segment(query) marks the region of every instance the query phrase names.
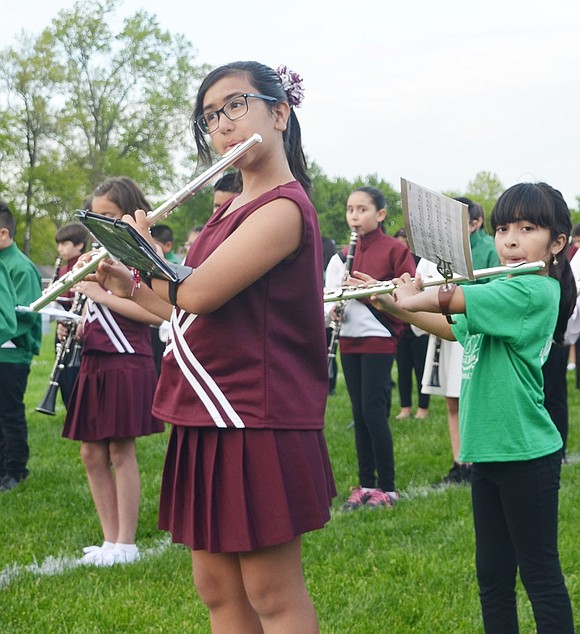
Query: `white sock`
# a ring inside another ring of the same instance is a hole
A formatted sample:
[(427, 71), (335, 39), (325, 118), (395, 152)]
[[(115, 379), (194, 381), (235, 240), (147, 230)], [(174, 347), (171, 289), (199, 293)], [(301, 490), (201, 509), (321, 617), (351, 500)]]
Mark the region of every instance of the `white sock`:
[(114, 545), (114, 549), (118, 552), (125, 552), (129, 554), (132, 554), (138, 551), (136, 544), (131, 544), (117, 543)]
[(111, 550), (114, 548), (115, 544), (106, 540), (102, 543), (101, 549), (106, 550)]

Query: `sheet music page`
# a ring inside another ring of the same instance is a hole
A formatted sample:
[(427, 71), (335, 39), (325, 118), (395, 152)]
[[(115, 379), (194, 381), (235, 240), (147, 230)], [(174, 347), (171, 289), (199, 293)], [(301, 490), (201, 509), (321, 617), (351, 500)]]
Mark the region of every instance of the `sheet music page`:
[(401, 196), (408, 242), (411, 252), (436, 264), (447, 262), (453, 273), (474, 279), (469, 237), (469, 219), (467, 205), (441, 194), (432, 191), (401, 178)]

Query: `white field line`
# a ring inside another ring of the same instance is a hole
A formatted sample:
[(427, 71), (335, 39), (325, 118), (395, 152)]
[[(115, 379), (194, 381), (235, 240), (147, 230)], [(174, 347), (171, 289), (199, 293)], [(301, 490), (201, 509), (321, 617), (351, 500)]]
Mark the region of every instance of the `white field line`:
[[(52, 576), (61, 574), (81, 566), (86, 567), (86, 564), (81, 564), (78, 558), (51, 555), (47, 557), (40, 563), (35, 560), (32, 563), (24, 565), (15, 563), (7, 565), (0, 573), (0, 590), (4, 589), (20, 576), (26, 574), (30, 574), (38, 576)], [(157, 556), (164, 552), (172, 543), (169, 535), (156, 542), (155, 546), (144, 550), (140, 550), (140, 559)]]
[[(24, 574), (30, 574), (40, 576), (54, 576), (84, 565), (77, 558), (58, 556), (48, 556), (40, 564), (36, 560), (32, 563), (24, 565), (15, 563), (7, 565), (0, 573), (0, 590), (9, 586), (15, 579)], [(444, 485), (440, 486), (424, 485), (417, 486), (412, 485), (400, 493), (400, 501), (408, 501), (426, 497), (430, 495), (442, 495), (449, 487), (457, 485)], [(167, 536), (157, 541), (155, 545), (151, 548), (140, 551), (140, 559), (157, 556), (164, 552), (172, 544), (171, 537)], [(565, 466), (580, 463), (580, 454), (568, 454)], [(334, 516), (338, 513), (333, 509), (332, 515)]]

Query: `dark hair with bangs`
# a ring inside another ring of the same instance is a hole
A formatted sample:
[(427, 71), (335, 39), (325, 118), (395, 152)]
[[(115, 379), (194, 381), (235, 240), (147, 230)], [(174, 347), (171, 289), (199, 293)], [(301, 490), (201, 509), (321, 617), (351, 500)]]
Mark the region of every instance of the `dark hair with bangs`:
[(123, 176), (109, 178), (95, 188), (91, 197), (86, 203), (89, 210), (92, 210), (92, 198), (105, 196), (120, 209), (124, 214), (128, 214), (134, 217), (135, 212), (138, 208), (147, 211), (151, 211), (152, 207), (137, 184), (131, 178)]
[[(527, 221), (550, 231), (551, 239), (555, 240), (563, 233), (567, 238), (571, 235), (572, 223), (569, 209), (561, 193), (546, 183), (518, 183), (505, 191), (498, 200), (492, 212), (491, 223), (495, 233), (498, 226), (521, 221)], [(567, 322), (573, 311), (577, 295), (576, 285), (567, 255), (569, 243), (567, 239), (563, 248), (557, 255), (557, 264), (549, 263), (549, 275), (559, 281), (561, 288), (561, 293), (558, 318), (554, 335), (554, 341), (559, 344), (563, 343)]]
[[(192, 119), (197, 119), (203, 112), (203, 100), (208, 89), (220, 80), (228, 76), (245, 74), (257, 93), (273, 97), (280, 101), (288, 102), (288, 98), (279, 75), (274, 69), (254, 61), (238, 61), (221, 66), (210, 72), (203, 81), (198, 91)], [(287, 127), (283, 134), (283, 138), (285, 150), (290, 169), (295, 178), (301, 183), (307, 194), (310, 194), (312, 187), (311, 179), (308, 175), (306, 160), (302, 147), (300, 126), (293, 107), (291, 107)], [(202, 162), (207, 164), (211, 163), (211, 152), (204, 135), (197, 126), (193, 126), (196, 145)], [(266, 104), (270, 109), (276, 105)]]
[(64, 225), (57, 230), (55, 237), (55, 242), (60, 243), (69, 241), (76, 246), (82, 244), (82, 252), (84, 252), (86, 247), (90, 240), (90, 234), (87, 228), (81, 222), (72, 222)]

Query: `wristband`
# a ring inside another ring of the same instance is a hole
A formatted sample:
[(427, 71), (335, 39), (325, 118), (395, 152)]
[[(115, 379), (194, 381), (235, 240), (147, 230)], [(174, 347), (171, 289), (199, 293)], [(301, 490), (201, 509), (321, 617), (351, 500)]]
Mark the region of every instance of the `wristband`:
[(168, 286), (168, 294), (170, 303), (174, 306), (177, 306), (177, 290), (180, 283), (180, 282), (169, 281)]
[(442, 313), (446, 318), (449, 324), (454, 324), (456, 323), (451, 317), (449, 310), (449, 306), (454, 293), (457, 287), (457, 284), (447, 284), (439, 286), (438, 297), (439, 306)]

